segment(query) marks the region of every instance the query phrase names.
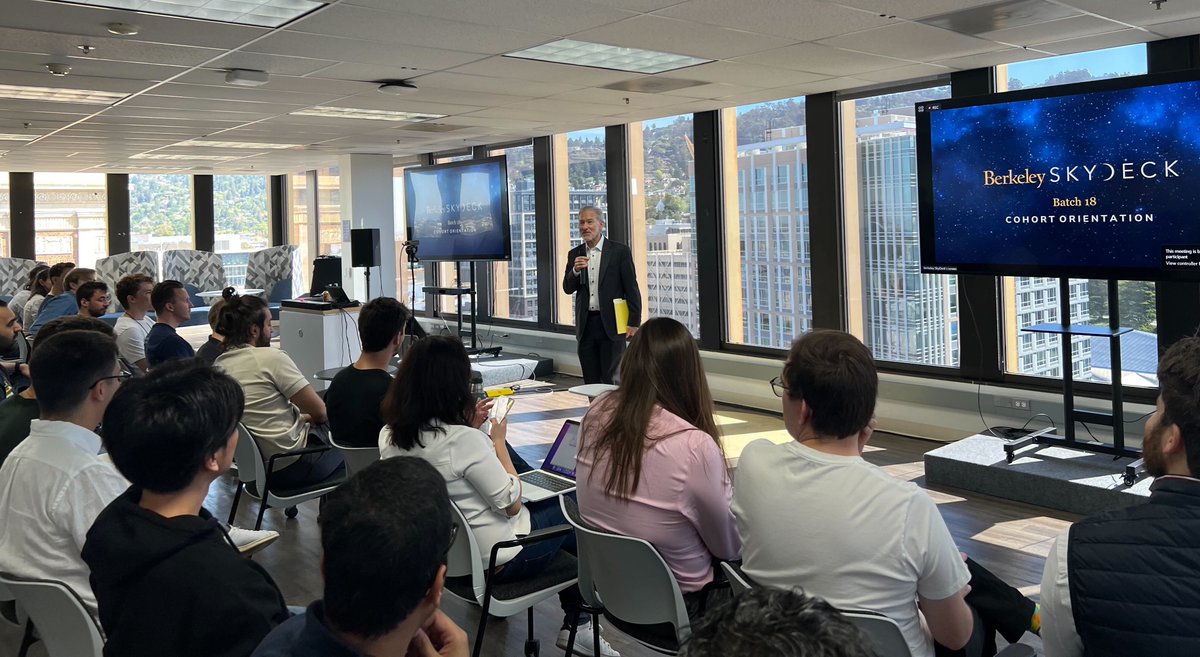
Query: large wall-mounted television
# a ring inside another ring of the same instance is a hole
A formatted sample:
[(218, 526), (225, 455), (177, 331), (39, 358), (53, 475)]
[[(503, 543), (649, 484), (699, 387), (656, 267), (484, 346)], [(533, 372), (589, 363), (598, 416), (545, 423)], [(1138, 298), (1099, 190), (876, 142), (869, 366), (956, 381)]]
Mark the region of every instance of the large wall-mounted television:
[(1200, 73), (1190, 72), (1106, 80), (951, 100), (921, 102), (916, 105), (921, 266), (923, 272), (1147, 280), (1200, 280)]
[(408, 240), (419, 241), (417, 256), (420, 260), (439, 261), (511, 260), (511, 242), (506, 161), (504, 156), (405, 169), (405, 207)]

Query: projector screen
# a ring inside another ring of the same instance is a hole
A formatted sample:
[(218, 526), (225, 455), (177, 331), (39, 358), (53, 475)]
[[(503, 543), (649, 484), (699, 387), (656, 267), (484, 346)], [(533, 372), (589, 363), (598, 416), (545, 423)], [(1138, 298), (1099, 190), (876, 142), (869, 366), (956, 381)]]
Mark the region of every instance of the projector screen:
[(917, 103), (916, 110), (922, 272), (957, 273), (1145, 280), (1200, 279), (1200, 76), (1194, 72), (1099, 81), (971, 98)]
[(405, 207), (408, 239), (419, 241), (418, 259), (432, 261), (511, 260), (511, 242), (506, 165), (505, 156), (405, 169)]

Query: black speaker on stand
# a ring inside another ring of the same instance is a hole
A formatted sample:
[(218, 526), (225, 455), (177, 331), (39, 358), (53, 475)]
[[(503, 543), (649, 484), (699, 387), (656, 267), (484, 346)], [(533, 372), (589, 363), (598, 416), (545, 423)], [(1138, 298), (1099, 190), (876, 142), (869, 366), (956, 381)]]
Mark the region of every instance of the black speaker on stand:
[(359, 228), (351, 230), (351, 267), (365, 267), (366, 291), (366, 298), (370, 300), (370, 268), (380, 266), (381, 255), (380, 250), (380, 228)]

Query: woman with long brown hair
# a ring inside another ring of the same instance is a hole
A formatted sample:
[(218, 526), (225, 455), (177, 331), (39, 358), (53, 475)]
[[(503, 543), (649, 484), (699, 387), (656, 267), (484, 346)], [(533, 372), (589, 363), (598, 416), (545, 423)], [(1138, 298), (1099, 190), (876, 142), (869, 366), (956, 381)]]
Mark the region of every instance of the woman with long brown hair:
[(685, 326), (670, 318), (654, 318), (640, 326), (621, 360), (621, 387), (597, 399), (583, 421), (576, 469), (578, 502), (584, 519), (601, 528), (646, 540), (655, 546), (676, 577), (691, 614), (702, 610), (714, 579), (713, 558), (737, 559), (741, 548), (730, 506), (732, 490), (713, 412), (713, 403), (695, 341)]

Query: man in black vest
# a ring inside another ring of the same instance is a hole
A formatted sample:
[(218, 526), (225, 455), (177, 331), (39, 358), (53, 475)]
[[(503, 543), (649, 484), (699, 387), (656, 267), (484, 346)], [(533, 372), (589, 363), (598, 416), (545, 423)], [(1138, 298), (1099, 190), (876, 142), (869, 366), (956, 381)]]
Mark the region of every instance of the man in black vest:
[(1056, 541), (1047, 558), (1042, 583), (1042, 633), (1047, 657), (1121, 657), (1183, 655), (1200, 655), (1200, 525), (1200, 386), (1200, 338), (1188, 338), (1175, 343), (1161, 359), (1158, 368), (1160, 390), (1156, 410), (1146, 423), (1143, 449), (1146, 471), (1155, 478), (1148, 503), (1098, 514), (1078, 522)]
[[(579, 230), (584, 243), (570, 250), (562, 287), (566, 294), (578, 293), (575, 299), (576, 330), (579, 357), (585, 383), (613, 383), (627, 337), (631, 337), (640, 323), (641, 313), (641, 297), (636, 278), (631, 252), (627, 246), (604, 238), (600, 210), (587, 205), (578, 212)], [(624, 299), (628, 309), (627, 333), (618, 333), (614, 303), (615, 299)]]

